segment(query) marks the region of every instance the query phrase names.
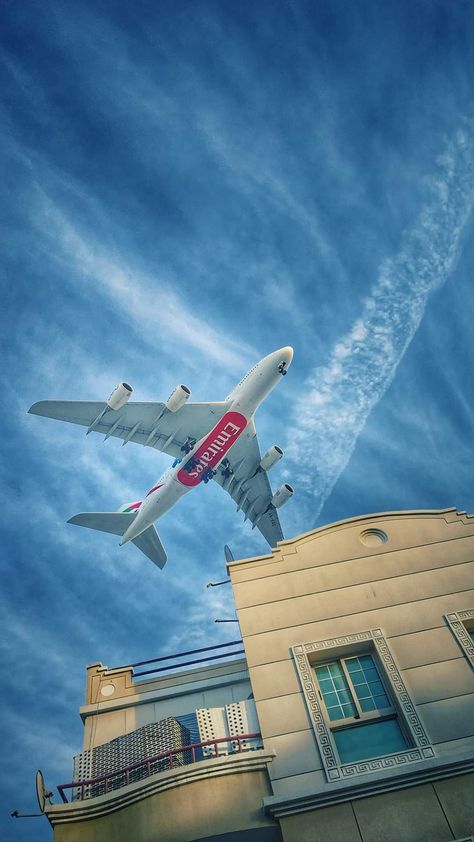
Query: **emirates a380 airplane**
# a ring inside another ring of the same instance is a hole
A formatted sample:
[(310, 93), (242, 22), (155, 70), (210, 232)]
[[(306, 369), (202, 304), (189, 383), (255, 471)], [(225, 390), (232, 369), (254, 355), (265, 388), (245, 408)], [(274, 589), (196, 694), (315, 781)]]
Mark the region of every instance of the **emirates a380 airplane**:
[(124, 505), (116, 512), (94, 512), (75, 515), (67, 522), (121, 536), (120, 546), (131, 541), (159, 567), (164, 567), (167, 556), (153, 524), (185, 494), (196, 486), (214, 479), (230, 495), (252, 524), (252, 528), (257, 527), (272, 548), (283, 537), (277, 511), (293, 494), (293, 488), (285, 482), (273, 495), (266, 472), (284, 455), (280, 447), (274, 445), (261, 457), (253, 417), (258, 407), (287, 372), (293, 358), (293, 348), (284, 347), (263, 358), (249, 371), (224, 402), (208, 403), (187, 403), (191, 393), (185, 385), (178, 385), (165, 403), (153, 402), (128, 402), (133, 390), (127, 383), (119, 384), (105, 403), (86, 401), (43, 401), (36, 403), (29, 409), (30, 413), (86, 426), (88, 433), (94, 431), (123, 439), (123, 445), (131, 441), (160, 450), (174, 458), (174, 463), (153, 486), (142, 500)]

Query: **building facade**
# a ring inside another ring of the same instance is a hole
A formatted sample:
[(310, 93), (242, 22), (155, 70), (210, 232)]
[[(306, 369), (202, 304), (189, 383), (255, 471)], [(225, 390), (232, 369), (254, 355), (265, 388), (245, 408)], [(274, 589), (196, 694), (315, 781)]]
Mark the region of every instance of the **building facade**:
[(68, 791), (74, 800), (47, 808), (56, 842), (135, 839), (139, 842), (340, 842), (425, 842), (471, 839), (474, 829), (474, 518), (453, 510), (387, 513), (349, 519), (283, 542), (269, 555), (232, 562), (228, 565), (246, 658), (137, 681), (131, 668), (109, 670), (98, 663), (88, 669), (87, 704), (80, 710), (84, 721), (84, 752), (105, 756), (116, 749), (117, 740), (136, 746), (140, 730), (168, 721), (167, 731), (177, 743), (160, 765), (113, 782), (117, 764), (103, 780), (78, 786), (78, 768)]

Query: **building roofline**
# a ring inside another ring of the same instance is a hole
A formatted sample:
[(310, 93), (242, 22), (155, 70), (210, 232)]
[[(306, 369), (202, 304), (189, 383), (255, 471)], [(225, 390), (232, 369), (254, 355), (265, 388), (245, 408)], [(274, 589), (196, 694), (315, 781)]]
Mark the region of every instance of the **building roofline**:
[(455, 506), (443, 509), (396, 510), (359, 515), (330, 523), (296, 535), (278, 542), (276, 547), (269, 552), (265, 554), (227, 562), (226, 566), (228, 571), (232, 568), (246, 562), (257, 562), (272, 559), (285, 548), (289, 548), (305, 539), (332, 531), (338, 530), (357, 523), (371, 522), (382, 519), (402, 517), (407, 518), (437, 517), (446, 519), (446, 515), (452, 515), (448, 522), (459, 520), (464, 523), (474, 518), (474, 514), (468, 514), (464, 511), (458, 511)]

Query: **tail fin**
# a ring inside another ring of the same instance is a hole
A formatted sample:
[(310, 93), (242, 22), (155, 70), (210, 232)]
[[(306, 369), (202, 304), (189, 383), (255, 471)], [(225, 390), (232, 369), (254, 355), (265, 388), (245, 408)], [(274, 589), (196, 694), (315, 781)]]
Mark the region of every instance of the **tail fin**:
[[(68, 523), (122, 536), (135, 518), (135, 512), (128, 513), (124, 512), (92, 512), (78, 514), (69, 519)], [(131, 541), (158, 567), (163, 568), (167, 559), (166, 553), (154, 525), (152, 525)]]

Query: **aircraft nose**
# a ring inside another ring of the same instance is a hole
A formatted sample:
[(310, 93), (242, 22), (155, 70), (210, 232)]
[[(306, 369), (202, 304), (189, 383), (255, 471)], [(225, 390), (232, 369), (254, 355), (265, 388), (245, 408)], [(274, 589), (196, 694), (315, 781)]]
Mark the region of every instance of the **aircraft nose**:
[(287, 368), (291, 364), (293, 357), (294, 352), (292, 346), (287, 346), (280, 349), (277, 353), (281, 358), (285, 360), (287, 364)]

